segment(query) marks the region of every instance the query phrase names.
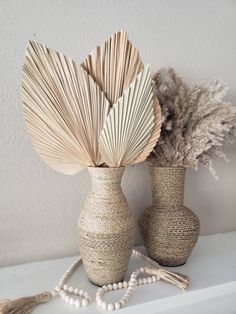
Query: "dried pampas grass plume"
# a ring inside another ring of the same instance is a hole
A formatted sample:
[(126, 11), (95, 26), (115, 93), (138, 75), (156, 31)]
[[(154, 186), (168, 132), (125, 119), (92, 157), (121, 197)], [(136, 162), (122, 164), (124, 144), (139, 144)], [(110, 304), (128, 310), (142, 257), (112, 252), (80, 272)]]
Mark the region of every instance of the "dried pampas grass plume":
[(188, 85), (171, 67), (167, 69), (162, 69), (156, 73), (153, 78), (162, 113), (162, 128), (160, 138), (156, 146), (152, 155), (152, 161), (159, 166), (178, 166), (191, 167), (197, 169), (199, 162), (203, 163), (216, 178), (216, 175), (213, 166), (213, 159), (216, 157), (226, 158), (222, 150), (223, 145), (231, 142), (236, 132), (236, 107), (230, 103), (224, 100), (227, 88), (223, 82), (218, 80), (207, 86), (195, 84)]

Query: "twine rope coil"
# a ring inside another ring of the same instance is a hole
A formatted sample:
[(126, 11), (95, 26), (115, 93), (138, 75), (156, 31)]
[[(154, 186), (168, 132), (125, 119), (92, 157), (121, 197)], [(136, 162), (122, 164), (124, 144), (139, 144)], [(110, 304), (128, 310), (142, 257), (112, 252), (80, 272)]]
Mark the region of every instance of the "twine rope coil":
[(133, 217), (121, 188), (121, 179), (125, 168), (89, 168), (89, 172), (92, 180), (92, 189), (88, 196), (80, 215), (79, 224), (79, 239), (80, 251), (87, 274), (90, 280), (97, 285), (102, 286), (102, 285), (123, 280), (124, 276), (126, 272), (134, 243), (135, 231), (134, 221)]
[(185, 263), (197, 241), (200, 230), (200, 225), (198, 217), (188, 208), (183, 205), (184, 199), (184, 190), (185, 168), (181, 167), (150, 167), (151, 169), (153, 192), (153, 205), (144, 211), (138, 222), (143, 239), (149, 255), (156, 260), (162, 265), (169, 266), (177, 266)]

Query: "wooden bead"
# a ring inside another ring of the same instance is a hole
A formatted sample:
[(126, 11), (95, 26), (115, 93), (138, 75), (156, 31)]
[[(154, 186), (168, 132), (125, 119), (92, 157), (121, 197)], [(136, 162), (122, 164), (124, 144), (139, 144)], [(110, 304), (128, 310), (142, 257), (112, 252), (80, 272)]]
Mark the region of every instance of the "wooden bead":
[(113, 289), (116, 290), (118, 287), (117, 283), (114, 283), (113, 285)]
[(105, 310), (107, 309), (107, 305), (104, 301), (102, 304), (102, 309)]
[(84, 292), (84, 290), (82, 289), (79, 290), (79, 295), (82, 296), (83, 296)]
[(68, 291), (71, 293), (75, 290), (74, 289), (73, 287), (69, 287)]
[(119, 289), (123, 288), (123, 283), (121, 282), (118, 283), (118, 287)]
[(154, 282), (158, 281), (157, 280), (156, 276), (152, 276), (153, 283)]
[(79, 289), (77, 288), (74, 289), (74, 294), (77, 295), (79, 295)]
[(119, 302), (115, 302), (114, 307), (115, 305), (115, 310), (119, 310), (121, 307), (120, 303)]
[(75, 301), (73, 298), (70, 298), (69, 300), (69, 304), (72, 305), (74, 305)]
[(107, 286), (103, 285), (105, 286), (102, 286), (103, 291), (105, 292), (109, 291), (108, 290)]
[(87, 306), (88, 304), (88, 300), (84, 298), (82, 300), (82, 306)]
[(79, 299), (78, 298), (75, 302), (75, 304), (74, 304), (77, 308), (81, 306), (81, 303)]
[(128, 287), (128, 282), (126, 281), (123, 282), (123, 287), (126, 288)]
[(111, 304), (108, 304), (107, 308), (109, 311), (113, 311), (114, 309), (114, 305), (110, 303)]
[(152, 283), (152, 277), (148, 277), (147, 279), (148, 283)]

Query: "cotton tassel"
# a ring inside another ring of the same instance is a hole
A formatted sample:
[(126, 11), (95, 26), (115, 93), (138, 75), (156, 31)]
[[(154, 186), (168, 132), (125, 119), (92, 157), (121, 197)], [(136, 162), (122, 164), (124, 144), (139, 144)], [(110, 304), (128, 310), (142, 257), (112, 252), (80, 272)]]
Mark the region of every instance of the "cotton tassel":
[(53, 297), (52, 293), (48, 292), (44, 292), (35, 296), (23, 297), (15, 300), (3, 299), (0, 300), (0, 314), (28, 314), (32, 312), (35, 308), (36, 306), (40, 304), (49, 302)]
[(145, 270), (147, 274), (151, 275), (155, 275), (159, 277), (159, 278), (171, 283), (184, 290), (187, 288), (190, 282), (189, 278), (186, 276), (182, 274), (175, 272), (171, 272), (164, 269), (160, 267), (161, 268), (154, 269), (156, 268), (146, 268)]

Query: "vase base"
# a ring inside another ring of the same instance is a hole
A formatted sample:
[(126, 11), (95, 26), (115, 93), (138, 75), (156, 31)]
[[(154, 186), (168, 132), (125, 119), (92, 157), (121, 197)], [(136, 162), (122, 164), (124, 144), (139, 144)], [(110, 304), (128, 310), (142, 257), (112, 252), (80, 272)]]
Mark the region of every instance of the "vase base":
[(156, 261), (159, 265), (167, 267), (176, 267), (181, 266), (185, 264), (186, 264), (187, 260), (188, 259), (164, 259), (152, 256), (151, 254), (150, 257)]
[(93, 281), (89, 279), (89, 282), (93, 284), (93, 285), (98, 287), (102, 287), (102, 285), (94, 282)]
[[(101, 287), (105, 285), (112, 284), (115, 282), (100, 284), (93, 281), (89, 278), (88, 278), (90, 283), (92, 283), (94, 286)], [(120, 280), (116, 282), (119, 282), (122, 281), (120, 282), (124, 281), (124, 277)]]
[(172, 262), (168, 263), (163, 263), (159, 262), (159, 263), (161, 266), (170, 267), (177, 267), (185, 265), (187, 261), (179, 263), (178, 264), (176, 263), (170, 263)]

